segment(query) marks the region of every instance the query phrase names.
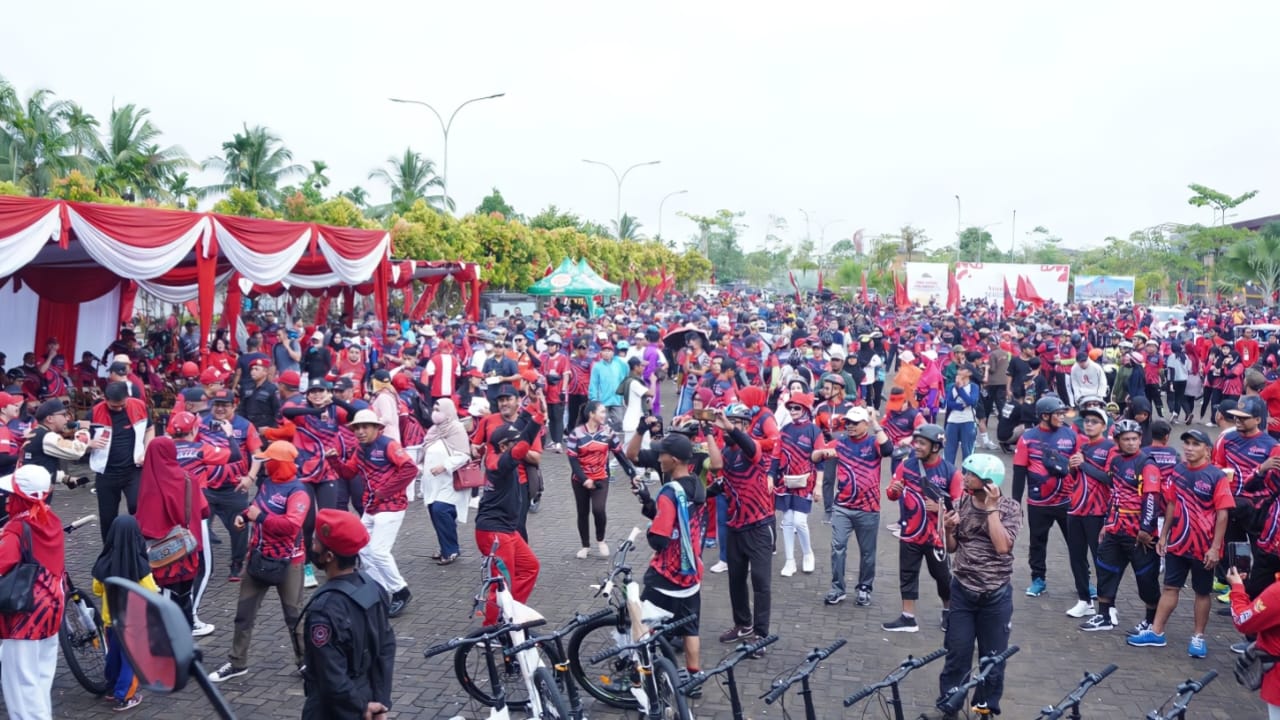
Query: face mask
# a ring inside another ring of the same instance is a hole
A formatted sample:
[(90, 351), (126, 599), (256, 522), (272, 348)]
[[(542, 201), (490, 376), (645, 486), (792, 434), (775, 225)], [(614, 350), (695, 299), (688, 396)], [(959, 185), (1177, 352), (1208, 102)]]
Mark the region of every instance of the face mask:
[(445, 417), (443, 413), (438, 411), (433, 411), (431, 414), (431, 418), (433, 423), (438, 425), (445, 423)]

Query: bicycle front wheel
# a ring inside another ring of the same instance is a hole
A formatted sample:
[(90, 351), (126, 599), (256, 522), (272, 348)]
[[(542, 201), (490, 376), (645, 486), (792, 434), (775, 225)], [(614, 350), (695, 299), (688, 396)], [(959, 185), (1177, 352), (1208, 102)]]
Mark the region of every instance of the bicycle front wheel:
[(653, 680), (654, 686), (651, 691), (654, 695), (651, 699), (651, 707), (662, 720), (691, 720), (685, 696), (679, 691), (680, 681), (679, 673), (674, 664), (664, 657), (656, 657), (653, 662)]
[(548, 667), (539, 667), (534, 671), (533, 678), (534, 690), (537, 694), (541, 707), (540, 720), (568, 720), (569, 716), (568, 705), (558, 688), (554, 675)]
[(66, 605), (58, 634), (59, 644), (68, 667), (81, 686), (94, 695), (103, 695), (110, 689), (106, 677), (107, 636), (101, 616), (93, 600), (72, 586), (66, 596)]
[[(500, 645), (488, 650), (482, 642), (459, 646), (455, 652), (454, 663), (455, 675), (460, 684), (470, 696), (487, 707), (494, 707), (496, 693), (490, 678), (486, 656), (489, 651), (493, 653), (507, 704), (515, 709), (528, 710), (529, 698), (518, 656), (504, 661), (503, 649), (512, 645), (506, 635)], [(540, 645), (537, 650), (543, 657), (544, 664), (553, 667), (558, 660), (553, 647)], [(488, 628), (479, 628), (472, 634), (483, 634)]]
[(632, 686), (640, 677), (632, 653), (626, 652), (594, 664), (589, 660), (593, 655), (629, 642), (629, 630), (620, 630), (618, 616), (607, 616), (581, 626), (571, 635), (566, 649), (570, 673), (575, 681), (589, 694), (598, 700), (618, 709), (629, 710), (639, 710), (639, 703), (631, 693)]

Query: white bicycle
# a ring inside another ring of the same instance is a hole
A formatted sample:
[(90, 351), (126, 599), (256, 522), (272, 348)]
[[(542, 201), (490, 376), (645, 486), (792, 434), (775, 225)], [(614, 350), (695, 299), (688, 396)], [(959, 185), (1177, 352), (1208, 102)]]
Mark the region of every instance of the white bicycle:
[(481, 627), (465, 635), (427, 649), (424, 654), (427, 658), (453, 651), (455, 675), (467, 694), (489, 709), (488, 720), (509, 720), (512, 707), (528, 713), (529, 717), (541, 720), (569, 720), (569, 708), (559, 688), (552, 668), (560, 659), (552, 657), (554, 646), (533, 646), (511, 652), (512, 648), (525, 643), (527, 630), (546, 624), (546, 619), (532, 608), (515, 600), (511, 594), (505, 566), (496, 556), (498, 545), (497, 540), (482, 564), (482, 582), (473, 605), (472, 614), (482, 613), (492, 588), (499, 611), (498, 624)]

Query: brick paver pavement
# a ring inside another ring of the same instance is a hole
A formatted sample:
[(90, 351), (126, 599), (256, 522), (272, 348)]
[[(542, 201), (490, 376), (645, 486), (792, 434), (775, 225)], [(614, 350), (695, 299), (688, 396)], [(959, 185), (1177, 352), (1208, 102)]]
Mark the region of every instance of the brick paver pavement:
[[(1242, 689), (1231, 676), (1230, 643), (1238, 640), (1227, 618), (1213, 615), (1209, 628), (1209, 658), (1194, 661), (1185, 654), (1192, 600), (1188, 589), (1170, 624), (1168, 648), (1136, 649), (1125, 646), (1123, 632), (1083, 634), (1063, 612), (1074, 600), (1063, 541), (1055, 535), (1050, 543), (1049, 594), (1027, 599), (1026, 532), (1017, 540), (1013, 641), (1023, 649), (1010, 663), (1003, 706), (1006, 717), (1030, 717), (1074, 688), (1082, 673), (1116, 663), (1120, 669), (1087, 696), (1085, 717), (1139, 718), (1165, 698), (1177, 682), (1215, 668), (1221, 675), (1192, 705), (1192, 718), (1265, 718), (1265, 708), (1257, 696)], [(814, 674), (818, 718), (881, 717), (879, 709), (862, 705), (846, 710), (839, 701), (863, 685), (879, 679), (910, 654), (921, 655), (943, 646), (936, 620), (940, 606), (925, 575), (918, 612), (923, 624), (918, 634), (884, 633), (879, 624), (898, 615), (896, 540), (886, 529), (879, 534), (877, 579), (872, 607), (858, 608), (850, 600), (831, 608), (821, 603), (829, 582), (829, 528), (816, 516), (810, 520), (818, 560), (815, 574), (781, 578), (774, 567), (773, 630), (781, 636), (765, 659), (740, 664), (739, 680), (748, 718), (783, 717), (781, 710), (756, 699), (774, 678), (801, 660), (806, 651), (843, 636), (850, 642)], [(415, 596), (406, 614), (393, 622), (398, 639), (393, 718), (487, 717), (485, 711), (470, 702), (453, 677), (451, 655), (425, 660), (421, 650), (463, 632), (474, 623), (467, 615), (479, 574), (472, 527), (461, 527), (464, 555), (458, 563), (441, 569), (426, 557), (438, 548), (425, 507), (415, 501), (400, 534), (395, 554)], [(555, 624), (575, 611), (599, 607), (587, 588), (607, 570), (607, 561), (594, 555), (585, 561), (573, 558), (578, 546), (564, 455), (545, 454), (547, 488), (542, 511), (530, 517), (531, 542), (543, 565), (531, 603)], [(291, 675), (292, 663), (278, 603), (269, 596), (258, 618), (251, 657), (252, 673), (219, 686), (241, 718), (299, 717), (303, 696), (302, 681)], [(236, 586), (225, 582), (227, 545), (215, 546), (216, 571), (200, 612), (202, 619), (217, 625), (216, 633), (200, 640), (209, 671), (224, 661), (231, 642)], [(730, 624), (726, 575), (707, 574), (703, 589), (704, 666), (710, 667), (724, 653), (714, 637)], [(138, 718), (205, 718), (213, 712), (195, 683), (173, 697), (152, 696), (128, 714)], [(115, 716), (106, 701), (88, 696), (60, 663), (53, 698), (56, 717), (87, 718)], [(941, 660), (913, 674), (902, 687), (908, 718), (932, 710)], [(612, 545), (643, 519), (624, 482), (611, 486), (609, 537)], [(86, 528), (68, 540), (68, 569), (85, 586), (99, 546), (97, 529)], [(58, 491), (53, 505), (65, 521), (93, 511), (97, 502), (87, 489)], [(697, 718), (730, 719), (727, 700), (719, 688), (710, 685), (694, 705)], [(1126, 628), (1142, 616), (1131, 579), (1125, 579), (1119, 600), (1120, 624)], [(586, 697), (588, 714), (595, 719), (625, 716)], [(798, 697), (789, 695), (788, 708), (793, 717), (803, 717)], [(886, 503), (881, 528), (897, 518), (897, 508)], [(703, 552), (708, 566), (715, 561), (716, 549)], [(849, 571), (856, 575), (856, 554), (851, 551)]]

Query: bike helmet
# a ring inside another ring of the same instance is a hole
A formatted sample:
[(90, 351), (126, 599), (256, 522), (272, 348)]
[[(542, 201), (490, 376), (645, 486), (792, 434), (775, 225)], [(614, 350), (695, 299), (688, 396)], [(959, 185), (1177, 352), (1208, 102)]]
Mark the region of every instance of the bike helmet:
[(945, 432), (943, 428), (935, 424), (924, 424), (914, 430), (912, 434), (913, 438), (919, 437), (928, 440), (936, 446), (942, 446), (945, 442)]
[(701, 429), (701, 424), (696, 420), (688, 420), (671, 428), (672, 432), (688, 436), (692, 438), (697, 436)]
[(740, 403), (732, 403), (724, 409), (725, 416), (731, 420), (735, 420), (750, 421), (753, 416), (751, 409), (747, 405)]
[(1067, 409), (1066, 405), (1057, 397), (1053, 395), (1047, 395), (1037, 401), (1035, 407), (1035, 413), (1037, 417), (1049, 414), (1053, 414)]
[(1100, 396), (1093, 394), (1086, 394), (1077, 398), (1076, 408), (1083, 409), (1093, 404), (1101, 405), (1105, 403), (1104, 399)]
[(1135, 420), (1126, 418), (1117, 421), (1114, 426), (1113, 437), (1118, 438), (1122, 435), (1128, 433), (1135, 433), (1139, 435), (1143, 434), (1143, 427)]
[(1001, 486), (1005, 477), (1005, 469), (1003, 461), (993, 455), (985, 454), (974, 454), (965, 459), (962, 465), (962, 470), (971, 473), (986, 483)]

